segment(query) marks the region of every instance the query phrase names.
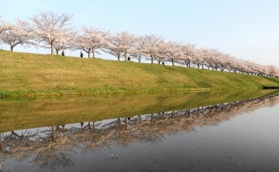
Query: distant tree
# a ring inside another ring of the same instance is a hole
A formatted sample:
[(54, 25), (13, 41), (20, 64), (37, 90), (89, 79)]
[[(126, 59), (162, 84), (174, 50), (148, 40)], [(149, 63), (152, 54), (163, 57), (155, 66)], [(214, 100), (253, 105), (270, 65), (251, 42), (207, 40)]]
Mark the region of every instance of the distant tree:
[(205, 65), (206, 66), (208, 67), (207, 59), (209, 55), (209, 50), (204, 48), (202, 48), (198, 50), (199, 52), (199, 59), (198, 57), (199, 61), (198, 59), (199, 63), (199, 67), (201, 64), (201, 66), (203, 70)]
[(226, 63), (226, 64), (228, 71), (232, 72), (232, 70), (233, 72), (236, 67), (236, 61), (234, 57), (230, 56), (228, 58), (227, 56)]
[(220, 54), (218, 57), (220, 58), (216, 59), (219, 61), (216, 62), (217, 66), (217, 68), (221, 71), (225, 71), (223, 70), (227, 69), (227, 62), (228, 58), (230, 55), (229, 54), (221, 53)]
[(200, 49), (202, 52), (203, 57), (201, 62), (202, 64), (202, 69), (206, 68), (204, 67), (206, 66), (208, 70), (210, 65), (209, 59), (211, 55), (211, 50), (210, 49), (206, 49), (202, 48)]
[(161, 36), (150, 34), (152, 35), (146, 35), (144, 36), (145, 42), (145, 46), (143, 50), (144, 50), (145, 54), (148, 54), (151, 59), (151, 64), (155, 63), (154, 62), (154, 59), (155, 57), (160, 51), (159, 45), (164, 43), (164, 38), (161, 37)]
[(57, 39), (54, 45), (55, 50), (57, 55), (58, 55), (60, 50), (73, 49), (73, 45), (75, 44), (76, 39), (77, 31), (76, 31), (72, 30), (74, 31), (65, 32), (64, 35), (63, 37), (62, 35), (62, 39)]
[(168, 42), (161, 44), (164, 45), (160, 47), (160, 44), (159, 46), (161, 57), (162, 59), (164, 56), (164, 59), (171, 62), (173, 67), (175, 62), (175, 61), (179, 60), (183, 55), (182, 46), (182, 44), (177, 42), (172, 41), (168, 41)]
[(219, 66), (223, 69), (220, 70), (222, 71), (226, 70), (231, 71), (233, 63), (233, 59), (234, 60), (231, 56), (232, 55), (224, 53), (223, 56), (223, 61), (221, 65)]
[(218, 69), (218, 65), (219, 59), (222, 53), (216, 49), (211, 49), (210, 51), (210, 55), (207, 62), (212, 69), (212, 70), (216, 70)]
[(174, 65), (174, 63), (179, 61), (179, 59), (181, 59), (183, 55), (182, 46), (183, 44), (180, 42), (172, 42), (172, 56), (171, 60), (173, 67)]
[(131, 50), (133, 51), (130, 53), (130, 57), (131, 56), (135, 59), (140, 63), (143, 57), (146, 56), (145, 52), (143, 51), (145, 43), (144, 41), (144, 37), (140, 36), (137, 36), (136, 39), (136, 43), (135, 41), (134, 45)]
[(196, 49), (195, 53), (193, 55), (192, 64), (194, 65), (199, 69), (201, 65), (201, 61), (203, 60), (203, 53), (201, 49)]
[(121, 56), (124, 56), (126, 62), (128, 60), (128, 56), (133, 53), (133, 50), (136, 43), (137, 39), (135, 35), (128, 32), (121, 32), (123, 33), (119, 33), (111, 35), (109, 40), (110, 42), (109, 46), (107, 47), (108, 51), (106, 52), (117, 57), (118, 61), (120, 60)]
[(181, 59), (185, 64), (187, 67), (191, 67), (191, 64), (194, 59), (194, 55), (197, 50), (196, 51), (195, 45), (191, 44), (186, 44), (188, 45), (182, 45), (181, 49), (182, 51), (182, 55)]
[(120, 59), (124, 50), (123, 50), (121, 45), (120, 47), (120, 44), (119, 39), (117, 34), (110, 34), (109, 37), (109, 43), (107, 47), (106, 48), (105, 52), (114, 56), (117, 57), (117, 60), (120, 61)]
[(83, 50), (84, 51), (88, 54), (88, 58), (90, 58), (90, 54), (92, 53), (93, 54), (93, 58), (95, 58), (95, 53), (99, 54), (101, 53), (96, 50), (99, 49), (103, 49), (108, 46), (108, 43), (109, 33), (110, 32), (99, 29), (98, 29), (94, 27), (82, 27), (82, 34), (76, 37), (76, 39), (74, 45), (75, 49)]
[(262, 64), (253, 63), (253, 65), (250, 71), (250, 74), (256, 75), (260, 75), (262, 73), (267, 73), (268, 66), (260, 65)]
[(42, 12), (37, 15), (34, 15), (31, 19), (34, 25), (33, 26), (33, 32), (36, 36), (36, 40), (40, 43), (42, 43), (41, 47), (46, 48), (50, 48), (51, 50), (51, 54), (54, 54), (55, 47), (55, 43), (59, 41), (63, 43), (66, 38), (65, 37), (65, 33), (67, 33), (71, 32), (75, 29), (69, 25), (69, 22), (73, 16), (74, 15), (64, 14), (59, 15), (52, 12)]
[(272, 65), (268, 65), (267, 68), (269, 69), (267, 69), (271, 76), (274, 77), (278, 77), (279, 75), (279, 69)]
[(31, 30), (30, 24), (26, 21), (20, 19), (16, 19), (15, 22), (15, 24), (9, 24), (9, 26), (1, 35), (1, 39), (4, 43), (9, 45), (10, 46), (10, 50), (13, 51), (14, 47), (18, 45), (29, 47), (32, 45), (36, 45), (33, 40), (34, 38), (34, 37)]
[(158, 44), (157, 49), (158, 50), (156, 54), (155, 56), (154, 54), (153, 60), (158, 62), (158, 64), (160, 64), (165, 61), (166, 61), (170, 60), (168, 59), (171, 47), (169, 47), (167, 43), (163, 42), (160, 44)]
[(123, 32), (119, 34), (119, 36), (122, 46), (123, 52), (124, 58), (125, 56), (125, 61), (129, 60), (128, 59), (128, 57), (132, 51), (133, 48), (137, 40), (135, 35), (128, 32)]

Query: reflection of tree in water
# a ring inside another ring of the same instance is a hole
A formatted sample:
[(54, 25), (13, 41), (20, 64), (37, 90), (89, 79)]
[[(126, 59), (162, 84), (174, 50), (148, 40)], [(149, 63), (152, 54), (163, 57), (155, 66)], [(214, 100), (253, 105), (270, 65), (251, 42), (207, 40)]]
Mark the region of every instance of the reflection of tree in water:
[(48, 168), (55, 169), (56, 166), (69, 166), (74, 165), (74, 164), (70, 158), (69, 152), (74, 152), (73, 148), (77, 146), (77, 143), (69, 132), (66, 132), (65, 126), (62, 126), (62, 130), (59, 126), (57, 127), (51, 127), (51, 131), (49, 130), (42, 131), (41, 134), (42, 134), (46, 135), (43, 137), (39, 135), (38, 139), (36, 140), (37, 142), (38, 143), (32, 153), (38, 155), (30, 162), (32, 162), (36, 165), (42, 168)]
[(6, 145), (2, 145), (2, 133), (0, 133), (0, 154), (3, 155), (7, 153), (8, 153), (8, 151), (5, 146)]
[(33, 133), (29, 131), (26, 131), (20, 134), (14, 131), (12, 131), (8, 134), (4, 136), (3, 141), (5, 152), (9, 154), (10, 155), (17, 155), (13, 157), (17, 159), (16, 160), (20, 161), (24, 160), (28, 158), (30, 154), (30, 151), (32, 151), (32, 147), (36, 145), (37, 143), (34, 139), (34, 137), (36, 137), (38, 133), (38, 132)]
[(82, 128), (74, 128), (72, 133), (74, 137), (76, 140), (80, 140), (83, 145), (84, 152), (93, 151), (93, 152), (105, 147), (108, 147), (110, 144), (109, 140), (107, 140), (108, 134), (107, 136), (106, 130), (101, 129), (97, 129), (95, 128), (99, 126), (99, 124), (95, 124), (93, 121), (91, 126), (91, 122), (88, 122), (88, 125), (84, 126), (84, 124), (80, 124)]
[(51, 127), (51, 130), (46, 130), (39, 132), (27, 132), (19, 134), (14, 131), (7, 133), (1, 138), (0, 145), (1, 155), (7, 158), (15, 158), (19, 161), (26, 160), (34, 155), (37, 155), (31, 162), (40, 167), (53, 169), (58, 166), (70, 166), (75, 164), (70, 158), (70, 153), (74, 152), (74, 148), (82, 147), (84, 152), (92, 151), (92, 152), (106, 148), (113, 144), (119, 144), (124, 146), (128, 146), (137, 141), (142, 141), (152, 143), (158, 143), (163, 140), (165, 135), (181, 134), (184, 131), (190, 132), (195, 131), (197, 126), (214, 126), (218, 124), (242, 113), (246, 113), (267, 106), (273, 106), (279, 103), (279, 96), (268, 96), (260, 98), (234, 102), (221, 103), (213, 105), (175, 111), (163, 112), (154, 114), (114, 119), (109, 122), (82, 122), (80, 127), (73, 127), (68, 129), (64, 127)]
[(29, 161), (42, 168), (52, 168), (52, 169), (56, 166), (69, 166), (74, 164), (69, 157), (68, 152), (71, 152), (73, 148), (77, 143), (71, 139), (74, 137), (67, 132), (59, 130), (55, 130), (55, 127), (52, 127), (51, 130), (45, 130), (41, 132), (36, 132), (32, 133), (27, 131), (23, 133), (19, 134), (15, 131), (11, 131), (10, 133), (5, 135), (2, 140), (3, 140), (1, 145), (4, 151), (6, 158), (14, 158), (18, 161), (28, 160), (30, 158), (34, 155), (36, 155), (34, 159)]

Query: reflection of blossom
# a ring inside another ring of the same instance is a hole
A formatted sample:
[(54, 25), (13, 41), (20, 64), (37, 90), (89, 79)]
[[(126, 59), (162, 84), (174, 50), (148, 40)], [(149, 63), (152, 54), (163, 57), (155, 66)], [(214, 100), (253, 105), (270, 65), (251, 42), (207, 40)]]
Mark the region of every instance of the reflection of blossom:
[(19, 161), (26, 160), (34, 155), (38, 155), (30, 161), (39, 167), (55, 169), (58, 166), (70, 166), (75, 165), (70, 156), (73, 153), (75, 148), (82, 147), (84, 152), (95, 151), (106, 148), (113, 144), (119, 144), (124, 146), (128, 146), (137, 141), (142, 141), (156, 144), (162, 141), (166, 135), (181, 134), (186, 131), (187, 132), (195, 131), (196, 127), (200, 126), (214, 126), (240, 114), (253, 111), (262, 107), (273, 106), (279, 103), (279, 96), (268, 96), (260, 98), (231, 102), (217, 104), (189, 109), (178, 110), (176, 111), (160, 112), (155, 114), (141, 115), (129, 117), (113, 119), (105, 122), (93, 122), (88, 121), (78, 125), (79, 127), (66, 128), (57, 126), (47, 130), (33, 132), (27, 131), (20, 134), (16, 131), (12, 131), (1, 136), (0, 143), (0, 153), (5, 158), (14, 158)]

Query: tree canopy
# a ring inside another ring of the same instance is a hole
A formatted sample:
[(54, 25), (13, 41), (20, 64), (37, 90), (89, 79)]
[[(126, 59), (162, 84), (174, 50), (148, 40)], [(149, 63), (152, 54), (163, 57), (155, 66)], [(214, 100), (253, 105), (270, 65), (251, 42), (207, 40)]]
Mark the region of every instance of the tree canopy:
[(72, 32), (75, 28), (70, 26), (69, 22), (73, 16), (74, 15), (64, 14), (59, 15), (52, 12), (42, 12), (30, 18), (32, 22), (33, 26), (33, 32), (35, 33), (37, 42), (40, 43), (41, 47), (48, 48), (52, 49), (51, 50), (51, 54), (54, 54), (55, 44), (56, 43), (63, 43), (67, 41), (67, 34)]

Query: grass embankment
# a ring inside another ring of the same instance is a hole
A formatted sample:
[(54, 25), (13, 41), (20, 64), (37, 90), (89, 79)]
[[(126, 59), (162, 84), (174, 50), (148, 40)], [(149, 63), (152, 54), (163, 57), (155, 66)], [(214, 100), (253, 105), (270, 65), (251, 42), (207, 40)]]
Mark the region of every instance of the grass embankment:
[(116, 93), (165, 92), (188, 91), (221, 90), (245, 90), (262, 88), (262, 86), (278, 86), (279, 80), (255, 76), (225, 72), (213, 71), (173, 66), (166, 66), (155, 64), (142, 64), (134, 62), (113, 61), (98, 59), (85, 59), (55, 55), (46, 55), (0, 51), (0, 93), (2, 97), (15, 96), (23, 96), (78, 94), (105, 94)]

